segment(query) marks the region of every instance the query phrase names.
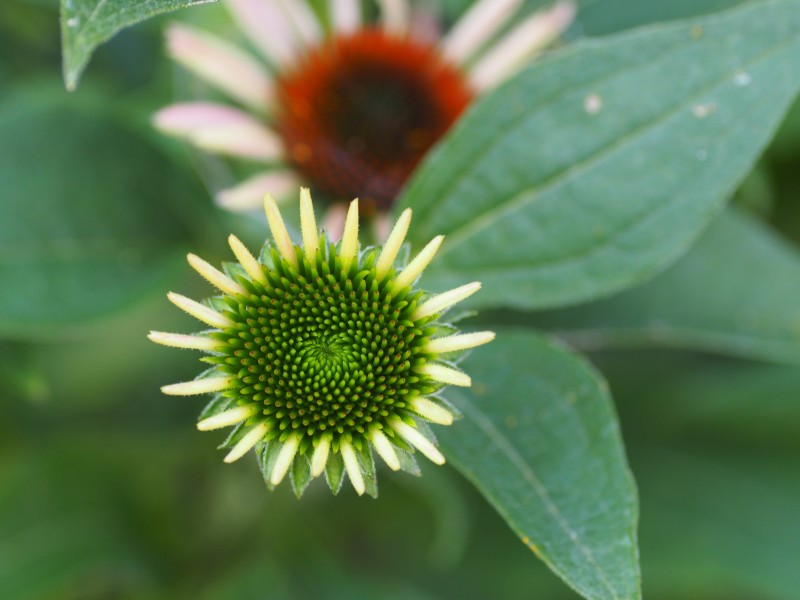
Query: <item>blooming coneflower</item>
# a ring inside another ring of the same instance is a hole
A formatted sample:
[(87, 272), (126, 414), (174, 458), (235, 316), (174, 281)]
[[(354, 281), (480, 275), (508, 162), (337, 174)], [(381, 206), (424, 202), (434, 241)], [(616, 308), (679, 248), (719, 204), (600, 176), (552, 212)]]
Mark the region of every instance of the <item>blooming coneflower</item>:
[(262, 172), (216, 195), (220, 205), (236, 211), (257, 208), (266, 192), (279, 198), (303, 181), (334, 202), (360, 197), (362, 213), (372, 214), (389, 206), (423, 155), (446, 131), (475, 96), (503, 81), (563, 32), (575, 15), (572, 0), (561, 0), (551, 8), (522, 19), (515, 18), (524, 0), (480, 0), (443, 36), (424, 10), (411, 10), (407, 0), (378, 0), (379, 22), (365, 21), (361, 0), (330, 0), (328, 15), (317, 15), (304, 0), (225, 0), (234, 18), (262, 56), (258, 57), (211, 34), (177, 23), (167, 31), (167, 45), (170, 56), (218, 89), (239, 107), (211, 102), (184, 102), (167, 107), (155, 115), (155, 124), (164, 132), (183, 138), (208, 151), (251, 160), (266, 165)]
[(492, 341), (493, 332), (460, 333), (442, 317), (447, 310), (481, 288), (476, 282), (431, 297), (414, 285), (444, 239), (437, 236), (406, 265), (398, 258), (412, 216), (409, 209), (401, 215), (383, 247), (359, 249), (358, 201), (351, 202), (339, 244), (334, 245), (317, 227), (310, 195), (304, 188), (300, 204), (302, 245), (293, 244), (273, 198), (267, 197), (265, 207), (272, 238), (255, 258), (234, 235), (228, 239), (239, 264), (227, 264), (223, 273), (191, 253), (188, 258), (190, 265), (222, 293), (203, 304), (172, 292), (167, 296), (176, 305), (212, 328), (195, 335), (151, 332), (150, 339), (164, 345), (204, 351), (210, 368), (192, 381), (165, 386), (161, 391), (171, 395), (216, 394), (199, 418), (198, 428), (203, 431), (235, 426), (225, 445), (230, 450), (224, 460), (231, 463), (255, 448), (266, 482), (274, 487), (289, 473), (298, 496), (311, 479), (325, 472), (329, 487), (338, 493), (345, 471), (357, 493), (377, 494), (373, 449), (391, 469), (419, 472), (412, 453), (416, 449), (436, 464), (445, 463), (427, 422), (449, 426), (457, 413), (439, 394), (446, 385), (469, 386), (472, 381), (453, 363), (461, 351)]

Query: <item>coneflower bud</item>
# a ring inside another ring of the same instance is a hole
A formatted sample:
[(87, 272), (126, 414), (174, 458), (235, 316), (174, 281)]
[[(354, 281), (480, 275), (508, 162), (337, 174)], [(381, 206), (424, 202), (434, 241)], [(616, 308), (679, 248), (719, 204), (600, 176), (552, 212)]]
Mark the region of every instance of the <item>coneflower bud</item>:
[(290, 474), (298, 496), (311, 479), (325, 472), (332, 491), (338, 492), (345, 472), (357, 493), (377, 494), (372, 450), (393, 470), (418, 471), (412, 455), (416, 449), (438, 465), (445, 461), (426, 422), (449, 426), (457, 413), (439, 394), (446, 385), (469, 386), (470, 378), (446, 358), (494, 339), (493, 332), (458, 334), (441, 317), (449, 307), (478, 290), (477, 283), (431, 297), (413, 286), (444, 239), (438, 236), (402, 268), (396, 262), (410, 223), (411, 210), (404, 211), (384, 246), (359, 251), (357, 199), (349, 210), (340, 243), (333, 245), (317, 227), (310, 195), (303, 189), (300, 204), (302, 245), (293, 244), (276, 204), (269, 196), (264, 204), (273, 238), (256, 257), (234, 235), (228, 239), (239, 264), (222, 272), (190, 253), (189, 264), (222, 293), (203, 304), (170, 292), (170, 301), (213, 329), (193, 335), (152, 332), (149, 339), (163, 345), (204, 351), (211, 368), (195, 380), (162, 387), (166, 395), (216, 394), (202, 414), (197, 428), (203, 431), (235, 426), (225, 446), (229, 450), (224, 462), (233, 462), (255, 447), (267, 483), (274, 487)]

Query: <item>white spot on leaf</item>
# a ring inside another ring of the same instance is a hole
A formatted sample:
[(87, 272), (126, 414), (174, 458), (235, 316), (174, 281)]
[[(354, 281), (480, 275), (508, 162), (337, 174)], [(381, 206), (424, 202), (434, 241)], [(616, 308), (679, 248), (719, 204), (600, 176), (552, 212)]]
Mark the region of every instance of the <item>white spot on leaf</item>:
[(586, 96), (583, 103), (584, 109), (588, 114), (593, 115), (599, 113), (602, 108), (603, 104), (602, 99), (599, 95), (593, 93)]
[(752, 82), (752, 78), (749, 73), (742, 71), (738, 71), (734, 77), (734, 83), (738, 86), (743, 87), (748, 86)]
[(704, 118), (712, 114), (716, 111), (716, 105), (713, 103), (708, 103), (706, 104), (698, 104), (693, 107), (693, 113), (695, 117), (700, 118)]

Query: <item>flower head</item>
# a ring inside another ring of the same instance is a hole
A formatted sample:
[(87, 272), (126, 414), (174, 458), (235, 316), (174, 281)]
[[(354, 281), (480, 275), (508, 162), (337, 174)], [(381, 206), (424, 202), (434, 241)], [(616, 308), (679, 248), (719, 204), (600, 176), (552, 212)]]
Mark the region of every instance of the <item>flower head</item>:
[(205, 150), (266, 164), (265, 170), (217, 195), (218, 203), (234, 211), (256, 208), (267, 191), (282, 197), (303, 181), (334, 202), (360, 196), (362, 215), (386, 211), (424, 154), (450, 127), (473, 98), (506, 79), (564, 31), (574, 16), (573, 0), (560, 0), (552, 7), (510, 25), (522, 4), (522, 0), (478, 0), (447, 34), (440, 34), (430, 14), (421, 9), (412, 10), (408, 0), (378, 0), (380, 20), (373, 24), (362, 18), (362, 0), (330, 0), (328, 16), (318, 15), (305, 0), (225, 0), (235, 20), (262, 57), (258, 57), (209, 33), (176, 23), (167, 32), (167, 46), (171, 57), (217, 88), (240, 108), (212, 102), (187, 102), (169, 106), (155, 115), (155, 124), (164, 132), (186, 139)]
[(255, 258), (234, 235), (228, 239), (238, 262), (221, 271), (190, 253), (189, 264), (222, 293), (203, 304), (171, 292), (168, 296), (173, 303), (212, 328), (195, 335), (151, 332), (150, 339), (164, 345), (204, 351), (210, 368), (192, 381), (165, 386), (161, 391), (171, 395), (216, 394), (199, 419), (198, 428), (204, 431), (233, 426), (225, 462), (235, 461), (255, 447), (266, 481), (274, 487), (289, 473), (298, 496), (312, 478), (325, 472), (331, 489), (337, 493), (346, 472), (356, 492), (376, 494), (373, 450), (391, 468), (418, 472), (413, 456), (415, 449), (437, 464), (445, 462), (427, 423), (450, 425), (457, 413), (440, 395), (446, 385), (470, 386), (470, 378), (453, 363), (460, 352), (493, 340), (491, 331), (461, 334), (443, 320), (445, 311), (481, 288), (477, 282), (432, 297), (414, 286), (418, 278), (434, 256), (444, 238), (436, 237), (405, 265), (398, 259), (412, 215), (409, 209), (401, 215), (384, 246), (360, 250), (358, 238), (358, 201), (351, 202), (340, 243), (333, 244), (318, 230), (308, 189), (301, 193), (301, 246), (293, 243), (273, 198), (267, 197), (265, 207), (272, 238)]

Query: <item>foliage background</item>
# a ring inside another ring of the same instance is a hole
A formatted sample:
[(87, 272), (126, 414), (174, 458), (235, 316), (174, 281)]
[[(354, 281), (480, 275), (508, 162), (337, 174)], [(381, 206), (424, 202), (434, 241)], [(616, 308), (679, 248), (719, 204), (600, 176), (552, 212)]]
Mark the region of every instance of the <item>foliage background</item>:
[[(254, 247), (264, 239), (260, 224), (214, 210), (196, 172), (195, 157), (150, 131), (149, 114), (171, 100), (174, 74), (161, 53), (160, 18), (122, 32), (98, 52), (78, 91), (68, 95), (61, 82), (57, 6), (48, 0), (5, 0), (0, 11), (0, 416), (0, 597), (14, 599), (63, 598), (360, 598), (574, 598), (574, 594), (548, 572), (470, 485), (451, 469), (424, 466), (422, 479), (382, 472), (380, 501), (357, 500), (350, 492), (333, 499), (323, 486), (313, 486), (299, 503), (286, 486), (268, 495), (253, 464), (222, 465), (218, 451), (192, 425), (198, 406), (161, 396), (157, 386), (194, 374), (196, 356), (152, 347), (145, 338), (148, 329), (189, 330), (193, 325), (163, 300), (167, 288), (201, 297), (206, 290), (182, 264), (188, 249), (219, 261), (227, 231), (239, 231)], [(797, 462), (800, 457), (800, 371), (796, 366), (755, 363), (690, 351), (614, 349), (573, 333), (567, 340), (585, 350), (610, 382), (641, 499), (640, 541), (645, 597), (675, 600), (793, 599), (800, 588), (800, 522), (796, 518), (800, 489)], [(800, 109), (794, 107), (774, 142), (736, 194), (735, 202), (794, 241), (800, 241)], [(719, 10), (733, 2), (638, 2), (635, 9), (622, 0), (587, 0), (572, 35), (603, 35), (648, 22)], [(576, 316), (544, 313), (531, 324), (559, 331)], [(483, 320), (520, 323), (520, 314), (483, 314)], [(449, 0), (444, 7), (456, 15), (466, 2)], [(204, 19), (219, 7), (193, 8)]]

